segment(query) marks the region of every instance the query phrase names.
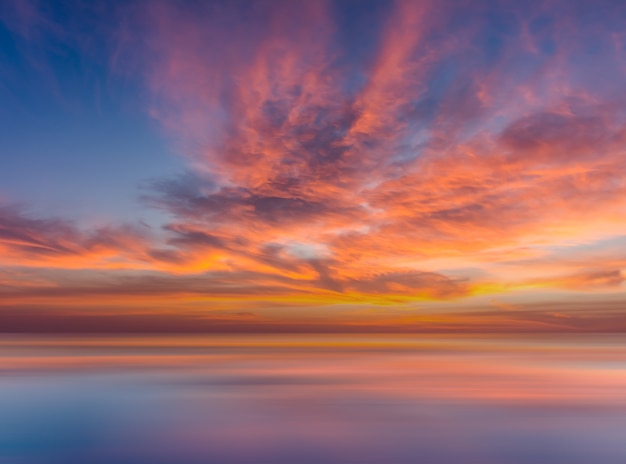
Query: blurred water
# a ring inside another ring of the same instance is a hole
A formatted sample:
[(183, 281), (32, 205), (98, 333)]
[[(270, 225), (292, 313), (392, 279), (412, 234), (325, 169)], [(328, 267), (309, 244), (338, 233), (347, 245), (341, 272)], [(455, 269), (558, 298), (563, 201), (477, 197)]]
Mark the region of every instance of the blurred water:
[(121, 464), (321, 463), (528, 464), (622, 464), (626, 463), (626, 337), (620, 335), (586, 336), (345, 336), (297, 335), (170, 337), (32, 337), (0, 336), (0, 464), (112, 463)]

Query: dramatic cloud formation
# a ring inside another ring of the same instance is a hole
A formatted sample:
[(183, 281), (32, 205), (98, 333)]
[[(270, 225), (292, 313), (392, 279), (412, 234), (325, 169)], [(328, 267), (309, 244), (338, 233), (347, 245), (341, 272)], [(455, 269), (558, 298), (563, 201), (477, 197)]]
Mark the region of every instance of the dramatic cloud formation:
[[(164, 219), (159, 227), (143, 224), (87, 228), (62, 219), (38, 219), (8, 205), (0, 208), (0, 250), (3, 256), (0, 292), (11, 305), (52, 303), (90, 306), (125, 301), (138, 312), (153, 304), (172, 315), (200, 310), (262, 311), (276, 323), (314, 318), (315, 323), (414, 328), (412, 316), (439, 330), (463, 327), (499, 330), (550, 328), (557, 330), (610, 329), (618, 315), (605, 299), (622, 297), (626, 254), (619, 245), (626, 231), (626, 103), (623, 92), (626, 4), (618, 1), (426, 1), (360, 2), (334, 1), (134, 2), (111, 13), (116, 25), (101, 28), (116, 39), (105, 47), (112, 76), (131, 78), (145, 90), (149, 115), (157, 121), (187, 164), (187, 172), (143, 183), (142, 202)], [(46, 12), (30, 3), (19, 10), (22, 34), (30, 36)], [(589, 297), (589, 314), (568, 312), (568, 305), (582, 294)], [(559, 300), (559, 310), (545, 312), (536, 305)], [(381, 317), (372, 307), (377, 304), (394, 307)], [(594, 320), (592, 305), (603, 308)]]

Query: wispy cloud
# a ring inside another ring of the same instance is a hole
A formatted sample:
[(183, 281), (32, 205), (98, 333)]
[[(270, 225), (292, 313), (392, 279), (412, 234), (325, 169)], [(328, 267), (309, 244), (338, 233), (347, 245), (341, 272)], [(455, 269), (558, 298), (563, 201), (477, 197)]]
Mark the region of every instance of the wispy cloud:
[[(87, 286), (84, 294), (178, 294), (268, 300), (316, 294), (315, 306), (349, 302), (403, 302), (424, 299), (462, 301), (466, 296), (526, 288), (592, 292), (621, 291), (623, 262), (549, 260), (553, 249), (568, 243), (594, 244), (624, 234), (626, 203), (626, 117), (622, 85), (624, 77), (622, 18), (625, 12), (621, 2), (602, 1), (591, 13), (587, 2), (417, 2), (400, 0), (379, 5), (375, 21), (365, 10), (350, 16), (348, 2), (319, 2), (137, 3), (123, 13), (125, 27), (115, 56), (132, 56), (150, 96), (150, 113), (163, 127), (188, 163), (188, 173), (154, 181), (144, 193), (145, 204), (166, 214), (170, 221), (158, 232), (127, 226), (84, 231), (61, 219), (30, 219), (15, 209), (0, 210), (0, 240), (11, 265), (98, 268), (121, 266), (128, 270), (165, 273), (156, 280), (146, 275), (110, 285)], [(68, 295), (82, 291), (65, 283), (55, 291)], [(496, 297), (494, 307), (518, 308), (518, 302), (502, 304)]]

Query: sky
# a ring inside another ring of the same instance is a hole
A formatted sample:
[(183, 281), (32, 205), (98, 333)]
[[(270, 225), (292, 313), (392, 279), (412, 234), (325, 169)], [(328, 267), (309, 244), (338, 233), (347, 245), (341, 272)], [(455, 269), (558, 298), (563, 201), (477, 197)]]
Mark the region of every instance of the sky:
[(126, 2), (9, 0), (0, 3), (0, 330), (12, 332), (266, 332), (445, 332), (626, 331), (626, 125), (626, 3), (621, 0), (510, 0), (130, 1)]

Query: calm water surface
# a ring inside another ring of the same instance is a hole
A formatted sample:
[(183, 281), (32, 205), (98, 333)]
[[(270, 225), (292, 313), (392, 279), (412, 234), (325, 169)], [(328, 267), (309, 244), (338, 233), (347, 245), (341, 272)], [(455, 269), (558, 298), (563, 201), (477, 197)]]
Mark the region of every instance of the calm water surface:
[(533, 464), (626, 464), (626, 336), (573, 336), (455, 337), (445, 336), (282, 336), (104, 337), (30, 337), (0, 336), (0, 464), (112, 463), (119, 464), (255, 463), (298, 464), (316, 463)]

